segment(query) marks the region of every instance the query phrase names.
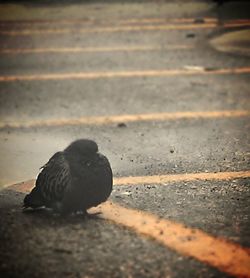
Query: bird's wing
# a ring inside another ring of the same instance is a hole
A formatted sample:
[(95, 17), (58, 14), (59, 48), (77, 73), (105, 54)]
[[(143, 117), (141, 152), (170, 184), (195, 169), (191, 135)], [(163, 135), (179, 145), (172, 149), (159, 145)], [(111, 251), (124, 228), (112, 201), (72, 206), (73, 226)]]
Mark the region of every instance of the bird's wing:
[(58, 201), (62, 200), (65, 190), (70, 187), (71, 183), (71, 179), (70, 168), (68, 163), (64, 156), (63, 152), (58, 152), (53, 155), (49, 161), (42, 167), (42, 171), (39, 174), (36, 181), (36, 187), (41, 193), (44, 199), (49, 202), (52, 201)]

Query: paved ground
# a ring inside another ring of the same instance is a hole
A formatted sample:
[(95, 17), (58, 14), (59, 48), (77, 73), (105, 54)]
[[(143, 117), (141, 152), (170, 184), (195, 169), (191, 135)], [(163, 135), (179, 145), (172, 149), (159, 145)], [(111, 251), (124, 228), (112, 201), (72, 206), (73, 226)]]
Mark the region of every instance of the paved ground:
[[(246, 11), (249, 3), (230, 2), (218, 8), (212, 1), (87, 2), (83, 4), (75, 1), (70, 4), (24, 4), (0, 4), (1, 19), (0, 24), (1, 57), (0, 68), (0, 164), (0, 217), (0, 271), (6, 277), (224, 277), (230, 275), (250, 278), (249, 181), (249, 78), (250, 70), (248, 29), (250, 22)], [(111, 162), (115, 178), (115, 186), (109, 203), (97, 208), (102, 213), (97, 217), (84, 220), (79, 216), (64, 219), (41, 212), (24, 214), (21, 209), (24, 194), (33, 186), (33, 180), (6, 188), (9, 185), (34, 179), (40, 166), (44, 164), (53, 153), (64, 148), (75, 138), (90, 138), (96, 140), (102, 152), (106, 154)], [(234, 14), (229, 13), (232, 7), (236, 10)]]

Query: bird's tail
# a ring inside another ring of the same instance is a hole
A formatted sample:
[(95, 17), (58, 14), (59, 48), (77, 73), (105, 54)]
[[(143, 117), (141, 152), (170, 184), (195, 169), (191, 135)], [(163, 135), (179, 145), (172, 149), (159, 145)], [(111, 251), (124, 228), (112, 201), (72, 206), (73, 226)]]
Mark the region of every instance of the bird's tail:
[(36, 186), (30, 193), (25, 196), (23, 203), (23, 207), (26, 208), (30, 207), (33, 208), (38, 208), (44, 206), (44, 201), (42, 195), (37, 189)]

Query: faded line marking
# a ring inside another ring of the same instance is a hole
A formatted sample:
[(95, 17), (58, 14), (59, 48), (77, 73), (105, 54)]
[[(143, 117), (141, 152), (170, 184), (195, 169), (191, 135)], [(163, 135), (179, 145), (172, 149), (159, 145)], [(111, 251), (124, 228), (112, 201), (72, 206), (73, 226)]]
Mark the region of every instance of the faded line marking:
[(0, 128), (7, 128), (5, 127), (14, 128), (28, 128), (32, 127), (53, 126), (60, 126), (91, 125), (100, 125), (117, 124), (121, 122), (129, 122), (152, 121), (163, 121), (189, 119), (197, 119), (202, 118), (206, 119), (213, 118), (243, 117), (250, 116), (250, 111), (246, 110), (227, 110), (223, 111), (202, 111), (194, 112), (190, 111), (184, 112), (159, 113), (145, 114), (138, 114), (106, 116), (86, 117), (82, 117), (70, 119), (69, 118), (61, 119), (35, 120), (31, 121), (19, 122), (15, 121), (11, 122), (0, 122)]
[(193, 45), (178, 45), (156, 46), (143, 46), (137, 45), (139, 46), (127, 46), (105, 47), (75, 47), (61, 48), (57, 47), (51, 48), (16, 48), (0, 49), (0, 54), (20, 54), (33, 53), (37, 54), (42, 53), (76, 53), (85, 52), (89, 53), (102, 52), (125, 52), (142, 51), (167, 50), (186, 49), (190, 49), (194, 47)]
[[(144, 18), (132, 18), (128, 19), (119, 19), (112, 22), (108, 20), (103, 21), (91, 19), (69, 19), (47, 20), (6, 20), (0, 21), (0, 26), (13, 25), (29, 25), (33, 26), (35, 24), (70, 24), (68, 25), (77, 24), (88, 24), (92, 23), (99, 24), (110, 24), (114, 23), (119, 24), (142, 23), (195, 23), (196, 20), (197, 22), (197, 18)], [(216, 23), (218, 22), (217, 18), (211, 18), (203, 17), (204, 23)], [(234, 20), (234, 22), (238, 22), (238, 20)], [(244, 23), (246, 20), (245, 18)], [(242, 19), (241, 22), (243, 21)]]
[(114, 178), (114, 184), (118, 185), (141, 184), (162, 184), (174, 182), (189, 181), (194, 181), (201, 180), (205, 181), (208, 180), (228, 180), (242, 178), (250, 178), (250, 171), (240, 171), (238, 172), (228, 172), (206, 173), (196, 173), (176, 174), (164, 175), (144, 176), (126, 177)]
[[(172, 182), (193, 181), (200, 181), (223, 180), (228, 180), (246, 178), (250, 178), (250, 170), (246, 171), (230, 172), (216, 172), (218, 173), (211, 172), (207, 173), (207, 172), (194, 173), (178, 174), (158, 175), (150, 176), (139, 176), (117, 177), (113, 177), (113, 182), (115, 186), (127, 185), (152, 184), (159, 184), (164, 185)], [(32, 187), (36, 184), (34, 179), (19, 183), (10, 186), (8, 185), (4, 187), (21, 192), (29, 192)]]
[[(15, 25), (22, 26), (26, 25), (30, 26), (34, 26), (34, 24), (40, 25), (53, 24), (69, 25), (80, 24), (92, 24), (105, 25), (114, 23), (119, 24), (134, 24), (134, 23), (138, 24), (153, 23), (151, 24), (158, 23), (191, 23), (195, 24), (214, 23), (218, 24), (219, 22), (217, 18), (201, 17), (203, 18), (134, 18), (117, 20), (114, 22), (107, 20), (103, 21), (91, 19), (69, 19), (47, 20), (0, 20), (0, 26), (11, 26)], [(227, 20), (222, 23), (227, 24), (233, 24), (231, 23), (239, 24), (237, 23), (244, 24), (250, 24), (250, 19), (235, 19), (233, 20)], [(204, 22), (199, 22), (200, 20), (204, 20)]]
[[(100, 212), (104, 219), (114, 222), (114, 223), (131, 229), (139, 234), (145, 235), (159, 242), (166, 247), (171, 249), (183, 255), (192, 257), (202, 262), (217, 268), (221, 271), (239, 277), (250, 277), (250, 255), (249, 248), (245, 248), (235, 243), (226, 240), (226, 239), (214, 237), (198, 229), (188, 227), (170, 220), (159, 218), (158, 216), (145, 212), (123, 207), (108, 201), (97, 207), (89, 210), (92, 213)], [(25, 193), (30, 191), (34, 184), (34, 180), (21, 183), (8, 187), (9, 189)], [(241, 175), (245, 172), (235, 172)], [(247, 171), (249, 178), (250, 171)], [(244, 173), (242, 177), (246, 177)]]
[[(181, 30), (204, 29), (212, 29), (218, 27), (217, 23), (210, 22), (212, 23), (192, 24), (179, 24), (150, 25), (128, 26), (106, 27), (79, 28), (49, 29), (27, 29), (11, 31), (6, 31), (0, 30), (0, 35), (17, 36), (42, 35), (58, 34), (77, 33), (101, 33), (120, 32), (124, 32), (147, 31), (154, 31)], [(238, 27), (243, 26), (245, 27), (250, 26), (250, 22), (233, 22), (231, 23), (226, 23), (220, 26), (227, 28)]]
[(186, 256), (189, 256), (209, 265), (215, 267), (224, 272), (239, 277), (250, 277), (250, 254), (249, 249), (242, 247), (235, 243), (226, 240), (222, 238), (216, 238), (198, 229), (188, 227), (176, 222), (161, 218), (155, 215), (133, 209), (125, 208), (117, 204), (109, 202), (105, 202), (97, 208), (91, 209), (90, 212), (100, 212), (103, 218), (111, 221), (116, 224), (124, 226), (131, 229), (139, 234), (145, 235), (159, 242), (166, 247)]
[(30, 180), (18, 183), (12, 185), (8, 185), (3, 187), (4, 189), (8, 189), (23, 193), (27, 193), (31, 191), (30, 190), (34, 187), (35, 183), (35, 179), (31, 179), (33, 180)]
[(240, 22), (235, 22), (231, 21), (233, 22), (227, 22), (229, 23), (222, 24), (222, 26), (227, 28), (236, 27), (245, 27), (250, 26), (250, 21)]
[(204, 20), (204, 22), (203, 23), (199, 23), (199, 19), (200, 18), (140, 18), (136, 18), (121, 20), (120, 22), (124, 24), (143, 23), (193, 23), (198, 24), (211, 23), (218, 23), (218, 22), (217, 18), (209, 18), (205, 17), (201, 19), (200, 20)]
[(64, 73), (38, 74), (30, 75), (26, 75), (0, 76), (0, 82), (24, 81), (45, 80), (51, 80), (84, 79), (112, 78), (124, 78), (147, 77), (162, 77), (184, 75), (212, 75), (235, 74), (246, 74), (250, 73), (250, 67), (245, 67), (243, 68), (214, 69), (209, 70), (203, 69), (199, 70), (195, 69), (178, 69), (156, 70), (133, 71), (109, 72), (86, 72)]
[(169, 30), (178, 30), (201, 29), (214, 28), (218, 25), (214, 23), (209, 23), (207, 24), (199, 24), (177, 25), (154, 25), (128, 26), (106, 27), (102, 27), (82, 28), (72, 29), (68, 28), (60, 29), (44, 29), (38, 30), (26, 29), (15, 31), (4, 31), (0, 30), (0, 35), (16, 36), (37, 35), (61, 34), (70, 33), (99, 33), (122, 32), (142, 31)]

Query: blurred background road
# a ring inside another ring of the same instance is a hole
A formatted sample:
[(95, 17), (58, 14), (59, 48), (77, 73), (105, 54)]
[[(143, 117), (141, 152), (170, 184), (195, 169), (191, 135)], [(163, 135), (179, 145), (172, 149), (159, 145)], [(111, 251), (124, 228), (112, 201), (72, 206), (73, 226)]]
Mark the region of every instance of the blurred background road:
[[(0, 188), (0, 240), (0, 271), (6, 277), (135, 277), (225, 277), (229, 276), (250, 277), (250, 248), (249, 129), (250, 20), (249, 16), (250, 4), (246, 1), (225, 1), (219, 6), (216, 1), (107, 1), (52, 1), (0, 2)], [(114, 175), (114, 189), (109, 202), (96, 209), (101, 212), (100, 218), (83, 221), (80, 216), (64, 219), (42, 214), (23, 214), (21, 210), (23, 196), (31, 187), (40, 167), (45, 164), (52, 154), (63, 149), (72, 141), (79, 138), (88, 138), (97, 141), (100, 151), (110, 159)]]

